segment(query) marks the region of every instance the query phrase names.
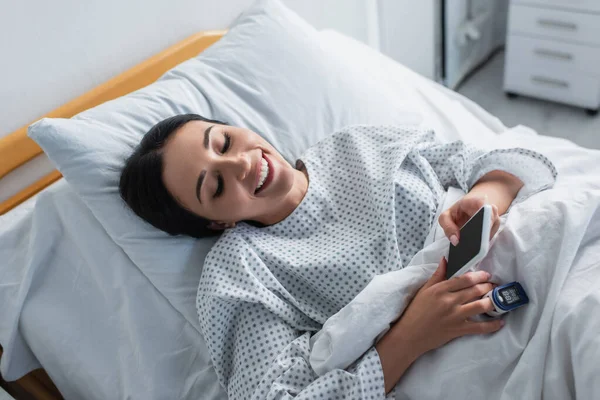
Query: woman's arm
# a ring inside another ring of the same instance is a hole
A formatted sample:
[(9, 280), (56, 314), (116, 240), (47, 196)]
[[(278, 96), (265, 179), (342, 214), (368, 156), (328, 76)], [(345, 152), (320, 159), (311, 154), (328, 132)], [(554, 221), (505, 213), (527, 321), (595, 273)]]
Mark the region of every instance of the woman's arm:
[(335, 395), (348, 400), (378, 399), (384, 396), (384, 378), (379, 357), (375, 349), (371, 348), (352, 365), (346, 369), (334, 369), (321, 376), (316, 375), (310, 364), (310, 333), (296, 326), (296, 321), (287, 320), (266, 308), (263, 304), (241, 301), (237, 299), (213, 297), (203, 297), (199, 300), (206, 306), (201, 309), (201, 327), (219, 379), (231, 399), (250, 400), (278, 399), (285, 400), (310, 400), (318, 398), (331, 398)]
[(445, 280), (446, 261), (442, 260), (436, 271), (415, 296), (401, 317), (376, 345), (370, 349), (352, 365), (344, 370), (334, 369), (318, 377), (310, 364), (310, 333), (295, 328), (259, 303), (250, 303), (226, 298), (199, 296), (201, 327), (220, 381), (227, 390), (230, 398), (262, 400), (268, 398), (306, 400), (318, 398), (330, 398), (333, 393), (341, 398), (355, 400), (381, 398), (393, 388), (413, 362), (421, 355), (446, 343), (454, 338), (468, 334), (488, 333), (498, 330), (501, 326), (500, 321), (484, 322), (470, 322), (466, 320), (471, 316), (492, 310), (490, 299), (476, 300), (492, 289), (487, 272), (480, 271), (449, 280)]
[(520, 190), (523, 186), (523, 182), (518, 177), (506, 172), (498, 170), (494, 170), (481, 177), (466, 196), (473, 197), (486, 197), (489, 204), (497, 205), (499, 215), (504, 214), (508, 209)]
[(435, 143), (422, 143), (411, 157), (414, 163), (423, 171), (432, 168), (443, 188), (447, 191), (449, 186), (459, 187), (468, 194), (440, 216), (439, 222), (448, 238), (455, 245), (459, 244), (459, 228), (483, 205), (489, 202), (494, 208), (492, 235), (499, 228), (499, 215), (506, 213), (517, 196), (522, 200), (539, 191), (551, 187), (554, 183), (558, 172), (550, 160), (541, 154), (528, 149), (521, 148), (486, 150), (474, 147), (461, 141), (443, 144)]
[(407, 336), (404, 332), (396, 328), (389, 331), (384, 336), (376, 345), (376, 349), (380, 358), (381, 365), (383, 372), (384, 378), (385, 394), (389, 393), (394, 387), (407, 370), (423, 353), (421, 350), (414, 348)]
[(439, 218), (439, 222), (449, 240), (456, 246), (460, 240), (460, 229), (484, 204), (491, 204), (493, 208), (491, 237), (495, 234), (500, 224), (499, 216), (506, 212), (516, 197), (519, 191), (523, 186), (523, 182), (515, 176), (509, 173), (498, 170), (494, 170), (484, 175), (477, 181), (466, 195), (441, 214)]

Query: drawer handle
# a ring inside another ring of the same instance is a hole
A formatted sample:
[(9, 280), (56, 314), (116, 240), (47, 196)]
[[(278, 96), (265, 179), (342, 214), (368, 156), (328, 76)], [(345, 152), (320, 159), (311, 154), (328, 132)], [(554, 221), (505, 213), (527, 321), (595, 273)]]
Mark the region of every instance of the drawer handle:
[(534, 76), (530, 78), (534, 83), (545, 84), (557, 87), (565, 88), (569, 88), (569, 83), (566, 81), (540, 76)]
[(541, 25), (548, 28), (556, 28), (574, 31), (577, 30), (577, 26), (575, 23), (556, 20), (546, 19), (538, 19), (537, 21), (539, 25)]
[(560, 59), (567, 60), (571, 60), (573, 59), (573, 55), (569, 53), (559, 51), (544, 49), (539, 49), (539, 48), (534, 50), (534, 53), (540, 56), (545, 56), (547, 57)]

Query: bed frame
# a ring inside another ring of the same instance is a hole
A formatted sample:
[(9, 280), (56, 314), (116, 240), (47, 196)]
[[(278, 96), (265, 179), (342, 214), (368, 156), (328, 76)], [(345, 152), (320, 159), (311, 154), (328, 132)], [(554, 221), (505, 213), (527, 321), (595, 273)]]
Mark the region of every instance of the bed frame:
[[(217, 41), (224, 35), (226, 31), (202, 31), (172, 46), (64, 105), (50, 112), (42, 117), (63, 118), (69, 118), (83, 111), (110, 100), (120, 97), (150, 84), (166, 72), (182, 62), (195, 56)], [(44, 151), (32, 140), (27, 137), (27, 125), (0, 139), (0, 179), (19, 167), (25, 164)], [(0, 385), (15, 398), (21, 400), (57, 400), (63, 398), (44, 370), (38, 369), (13, 382), (5, 382), (0, 378)], [(0, 203), (0, 215), (4, 214), (62, 177), (61, 174), (55, 170), (22, 190), (6, 200)], [(0, 359), (3, 352), (0, 346)]]
[[(218, 40), (224, 35), (225, 31), (203, 31), (185, 39), (77, 98), (41, 117), (64, 118), (69, 118), (81, 112), (107, 101), (120, 97), (150, 84), (155, 81), (166, 72), (182, 62), (195, 56)], [(29, 124), (0, 139), (0, 179), (42, 153), (42, 149), (32, 140), (26, 136)], [(0, 216), (26, 200), (61, 177), (60, 173), (55, 170), (24, 189), (0, 204)]]

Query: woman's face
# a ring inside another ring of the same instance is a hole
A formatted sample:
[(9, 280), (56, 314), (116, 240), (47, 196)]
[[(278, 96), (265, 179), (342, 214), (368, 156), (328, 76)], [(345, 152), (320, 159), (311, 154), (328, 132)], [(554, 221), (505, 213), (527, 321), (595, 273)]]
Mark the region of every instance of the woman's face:
[(307, 181), (303, 173), (291, 167), (271, 145), (255, 133), (247, 129), (199, 121), (190, 121), (176, 131), (166, 143), (163, 154), (164, 166), (162, 178), (167, 189), (181, 205), (195, 214), (213, 221), (213, 228), (218, 229), (233, 226), (237, 221), (252, 220), (268, 225), (275, 223), (286, 217), (300, 202), (306, 191)]

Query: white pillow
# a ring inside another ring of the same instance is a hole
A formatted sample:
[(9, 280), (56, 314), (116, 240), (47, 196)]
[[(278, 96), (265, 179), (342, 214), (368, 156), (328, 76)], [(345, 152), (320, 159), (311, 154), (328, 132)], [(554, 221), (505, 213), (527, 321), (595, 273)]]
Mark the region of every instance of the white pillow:
[(387, 88), (384, 77), (371, 75), (339, 60), (329, 48), (321, 43), (318, 32), (277, 0), (260, 0), (240, 16), (222, 39), (197, 57), (177, 66), (152, 85), (84, 112), (71, 119), (44, 119), (30, 126), (29, 134), (43, 149), (113, 239), (149, 279), (190, 322), (198, 327), (194, 304), (202, 262), (215, 239), (196, 240), (184, 237), (171, 237), (146, 223), (133, 214), (119, 197), (118, 187), (120, 173), (125, 161), (145, 133), (160, 120), (181, 113), (194, 113), (252, 129), (271, 142), (291, 163), (308, 148), (327, 135), (349, 124), (394, 124), (420, 121), (418, 116), (401, 110), (410, 110), (410, 85)]

